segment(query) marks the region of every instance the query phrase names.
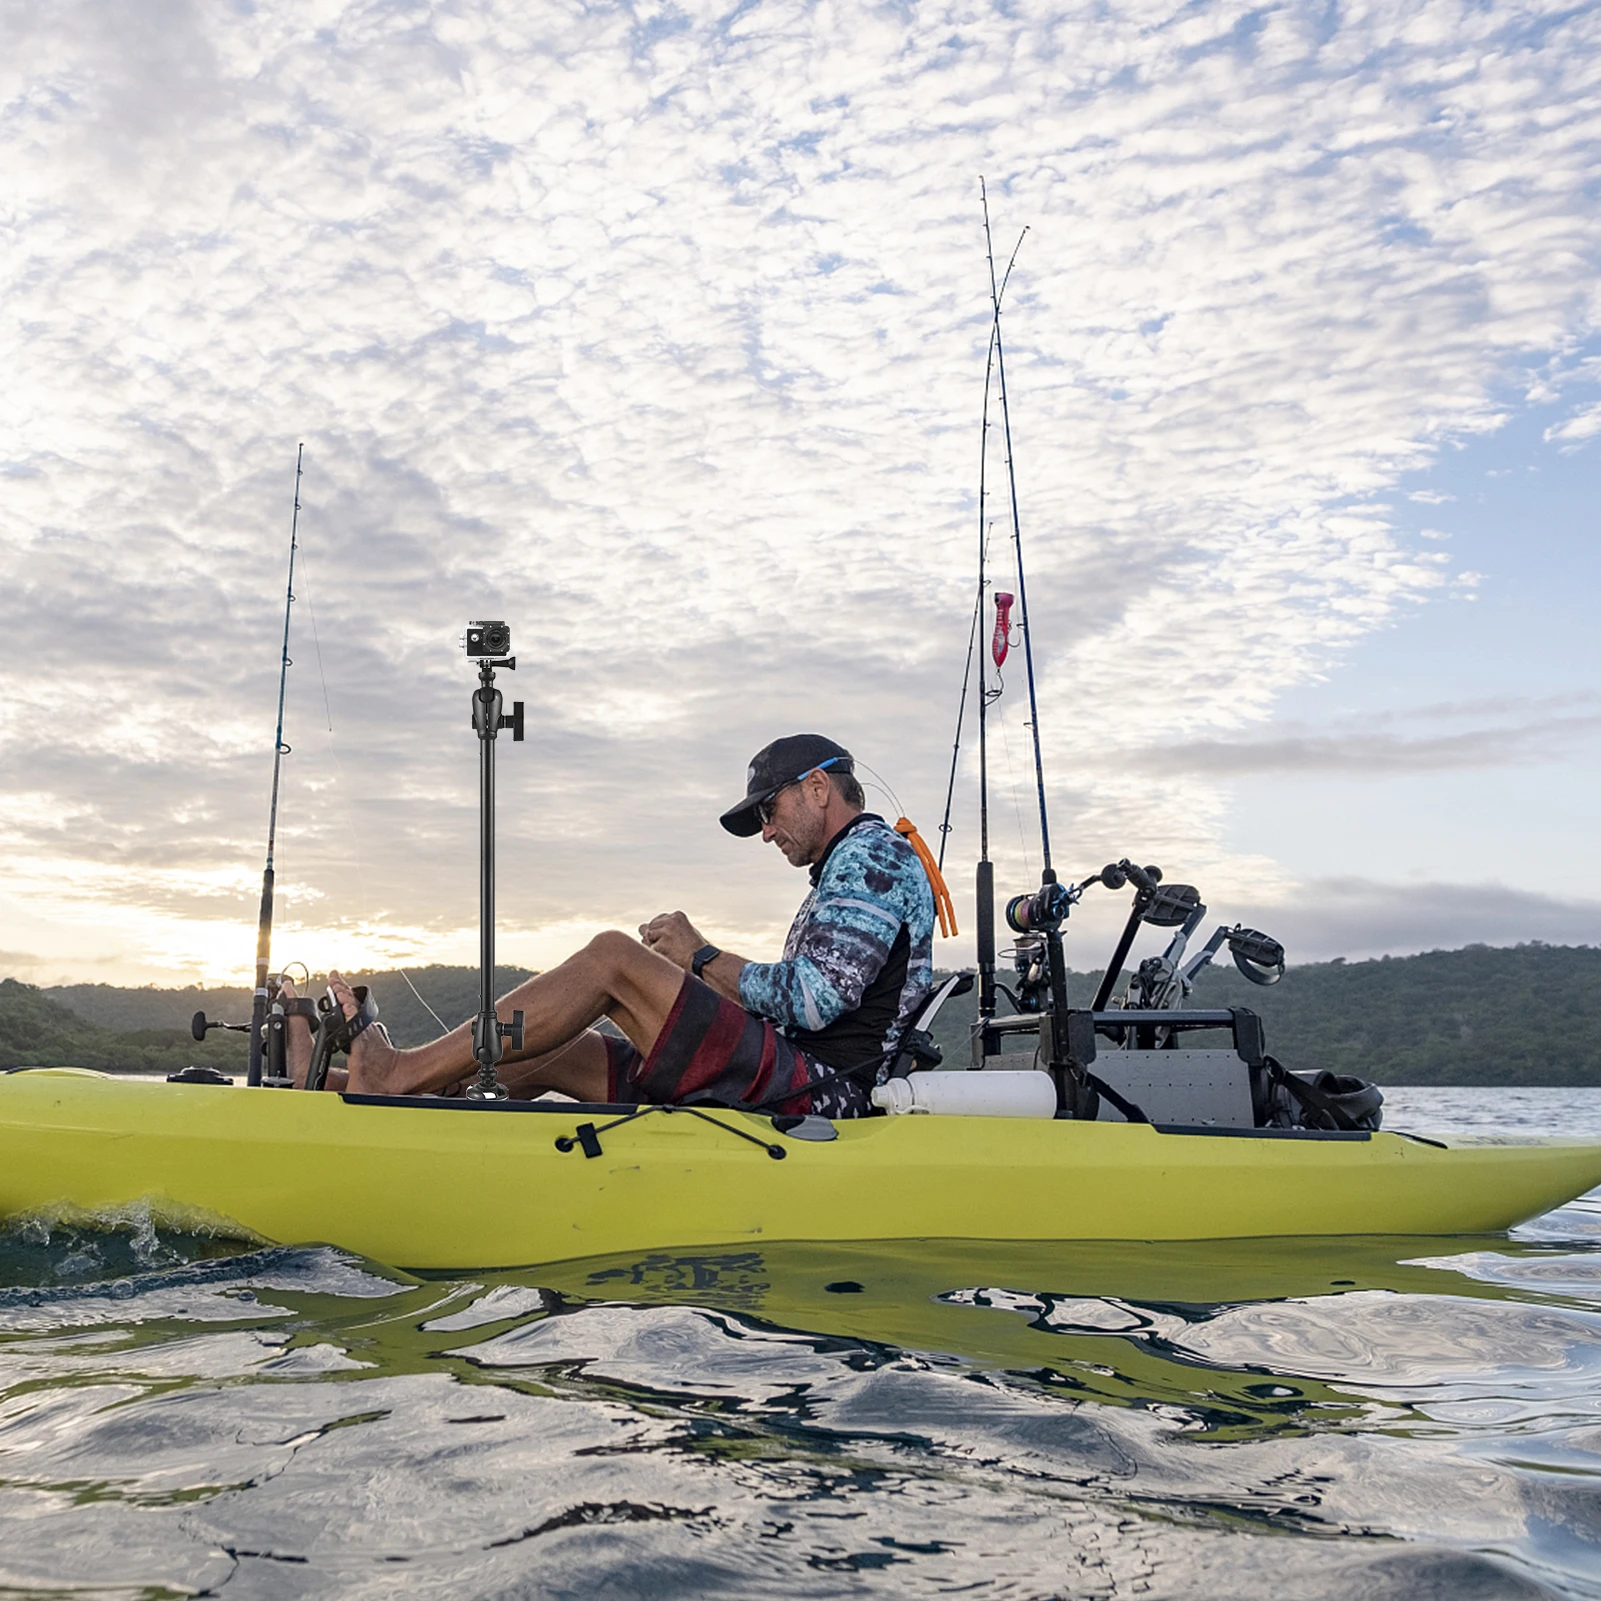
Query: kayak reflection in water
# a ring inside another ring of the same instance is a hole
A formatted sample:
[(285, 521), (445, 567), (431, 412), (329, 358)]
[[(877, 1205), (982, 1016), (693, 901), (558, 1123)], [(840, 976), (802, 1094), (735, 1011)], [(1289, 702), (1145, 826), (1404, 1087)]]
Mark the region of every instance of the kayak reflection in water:
[[(790, 929), (781, 961), (756, 963), (709, 943), (681, 911), (662, 913), (640, 926), (638, 939), (620, 931), (604, 931), (559, 966), (525, 981), (496, 1004), (501, 1018), (524, 1012), (524, 1045), (501, 1060), (500, 1077), (514, 1095), (529, 1098), (554, 1089), (591, 1103), (672, 1102), (691, 1098), (837, 1117), (861, 1115), (916, 1007), (932, 986), (933, 891), (914, 846), (882, 818), (866, 812), (851, 753), (822, 735), (800, 734), (776, 740), (751, 759), (745, 797), (719, 819), (729, 833), (773, 843), (793, 866), (809, 869), (812, 886)], [(451, 1092), (476, 1069), (469, 1023), (426, 1045), (399, 1050), (380, 1028), (366, 1027), (350, 1041), (348, 1073), (330, 1072), (327, 1087), (368, 1094), (409, 1095)], [(304, 1088), (313, 1050), (310, 1028), (291, 1025), (289, 1054), (293, 1082)], [(328, 985), (350, 1020), (361, 1011), (350, 987), (336, 970)], [(591, 1025), (609, 1017), (624, 1038), (602, 1034)]]

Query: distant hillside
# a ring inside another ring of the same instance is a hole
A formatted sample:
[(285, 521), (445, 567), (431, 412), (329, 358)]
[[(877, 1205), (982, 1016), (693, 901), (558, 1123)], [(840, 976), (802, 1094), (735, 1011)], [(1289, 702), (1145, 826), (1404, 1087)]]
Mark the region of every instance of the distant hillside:
[(68, 1065), (111, 1071), (171, 1073), (195, 1063), (214, 1066), (228, 1073), (243, 1072), (247, 1065), (245, 1037), (212, 1033), (204, 1045), (194, 1041), (186, 1027), (130, 1029), (126, 1031), (97, 1026), (35, 987), (8, 979), (0, 980), (0, 1067)]
[[(1248, 1006), (1262, 1015), (1271, 1052), (1294, 1069), (1323, 1067), (1395, 1084), (1601, 1085), (1601, 949), (1530, 944), (1508, 949), (1477, 946), (1410, 957), (1298, 965), (1271, 989), (1252, 986), (1227, 962), (1202, 975), (1193, 1000), (1197, 1006)], [(101, 985), (64, 986), (44, 991), (8, 979), (0, 983), (0, 1066), (65, 1063), (101, 1068), (167, 1072), (195, 1061), (240, 1071), (246, 1054), (243, 1036), (212, 1033), (203, 1047), (188, 1038), (188, 1019), (197, 1008), (230, 1021), (248, 1020), (250, 996), (244, 989), (122, 989)], [(440, 1032), (397, 971), (352, 976), (375, 987), (384, 1019), (399, 1044), (418, 1044)], [(471, 967), (431, 966), (409, 970), (416, 988), (448, 1026), (457, 1024), (477, 1010), (477, 973)], [(967, 1029), (977, 1009), (971, 996), (946, 1007), (938, 1031), (949, 1063), (967, 1060)], [(1072, 973), (1068, 991), (1074, 1004), (1087, 1005), (1099, 973)], [(498, 969), (497, 993), (528, 976), (526, 969)]]
[(1250, 986), (1229, 963), (1214, 993), (1223, 1005), (1253, 1005), (1265, 1022), (1270, 1050), (1289, 1066), (1319, 1067), (1400, 1084), (1601, 1085), (1601, 948), (1531, 944), (1508, 948), (1477, 947), (1353, 963), (1334, 962), (1291, 969), (1279, 985), (1266, 990)]

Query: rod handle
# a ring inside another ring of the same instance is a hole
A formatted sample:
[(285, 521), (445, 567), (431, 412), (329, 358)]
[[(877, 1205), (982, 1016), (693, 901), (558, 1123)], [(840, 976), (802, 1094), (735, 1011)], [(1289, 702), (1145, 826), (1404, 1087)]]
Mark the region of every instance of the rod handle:
[(985, 1016), (993, 1015), (995, 1008), (995, 968), (996, 964), (994, 886), (994, 867), (991, 861), (983, 859), (977, 863), (975, 916), (977, 959), (979, 974), (979, 1012)]

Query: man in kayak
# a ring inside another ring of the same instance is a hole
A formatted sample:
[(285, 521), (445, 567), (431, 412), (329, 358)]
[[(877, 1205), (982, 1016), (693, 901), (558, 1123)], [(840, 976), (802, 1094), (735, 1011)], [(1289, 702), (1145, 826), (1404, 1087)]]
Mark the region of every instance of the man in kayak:
[[(593, 1103), (673, 1102), (695, 1098), (849, 1117), (868, 1110), (870, 1090), (932, 982), (933, 894), (913, 846), (880, 817), (867, 812), (849, 751), (818, 734), (776, 740), (751, 759), (745, 797), (719, 819), (730, 834), (773, 842), (792, 865), (809, 869), (812, 884), (776, 963), (757, 963), (711, 944), (681, 912), (663, 913), (640, 926), (638, 937), (606, 931), (557, 967), (528, 980), (496, 1004), (501, 1018), (524, 1011), (524, 1049), (503, 1058), (499, 1075), (514, 1095), (533, 1096), (554, 1089)], [(350, 1043), (348, 1084), (357, 1093), (414, 1094), (448, 1091), (475, 1072), (469, 1024), (424, 1046), (400, 1051), (376, 1028), (359, 1033)], [(303, 1085), (310, 1049), (305, 1030), (294, 1031), (295, 1080)], [(329, 984), (349, 1019), (359, 1015), (355, 996), (336, 972)], [(609, 1037), (591, 1026), (609, 1017), (626, 1038)]]

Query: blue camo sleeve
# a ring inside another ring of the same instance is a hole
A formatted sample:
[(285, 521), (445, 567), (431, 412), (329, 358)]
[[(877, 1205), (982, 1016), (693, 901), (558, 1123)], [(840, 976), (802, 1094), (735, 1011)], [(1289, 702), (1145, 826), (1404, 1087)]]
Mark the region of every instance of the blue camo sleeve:
[(740, 1002), (749, 1010), (785, 1025), (816, 1032), (860, 1005), (865, 990), (884, 965), (907, 914), (905, 869), (887, 840), (874, 840), (865, 830), (841, 843), (830, 857), (795, 948), (777, 963), (747, 963), (739, 980)]

